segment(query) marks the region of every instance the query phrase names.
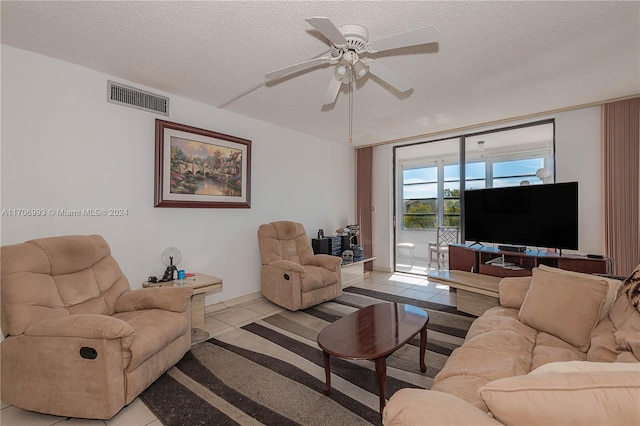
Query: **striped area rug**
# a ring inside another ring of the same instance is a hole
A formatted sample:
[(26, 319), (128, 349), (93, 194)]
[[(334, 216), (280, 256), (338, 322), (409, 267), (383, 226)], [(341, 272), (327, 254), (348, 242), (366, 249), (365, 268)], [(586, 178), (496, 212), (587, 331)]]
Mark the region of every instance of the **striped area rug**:
[(326, 397), (322, 390), (325, 380), (322, 352), (316, 344), (317, 334), (330, 323), (360, 308), (374, 303), (387, 302), (406, 303), (421, 307), (429, 313), (426, 360), (427, 373), (420, 373), (418, 359), (419, 339), (415, 338), (392, 354), (387, 360), (387, 398), (401, 388), (409, 387), (430, 389), (434, 376), (439, 372), (452, 350), (461, 345), (471, 323), (475, 318), (448, 306), (350, 286), (335, 300), (298, 312), (285, 311), (225, 333), (193, 346), (183, 359), (141, 394), (140, 398), (166, 426), (203, 425), (361, 425), (380, 424), (375, 367), (372, 361), (350, 361), (332, 357), (332, 390)]

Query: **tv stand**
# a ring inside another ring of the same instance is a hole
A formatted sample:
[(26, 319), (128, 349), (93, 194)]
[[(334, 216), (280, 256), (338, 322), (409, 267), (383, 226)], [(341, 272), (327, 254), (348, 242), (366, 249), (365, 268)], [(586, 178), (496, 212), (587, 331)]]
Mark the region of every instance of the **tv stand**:
[[(485, 247), (474, 247), (463, 244), (454, 244), (449, 246), (449, 270), (466, 271), (499, 277), (516, 276), (530, 276), (533, 268), (543, 264), (549, 266), (577, 272), (607, 274), (607, 259), (597, 259), (574, 255), (564, 255), (543, 251), (526, 251), (522, 252), (504, 251), (497, 248)], [(501, 263), (509, 266), (501, 266), (499, 262), (493, 262), (491, 260), (504, 257)]]
[(473, 247), (473, 246), (477, 245), (482, 248), (482, 247), (486, 247), (478, 241), (474, 242), (473, 244), (469, 245), (469, 247)]

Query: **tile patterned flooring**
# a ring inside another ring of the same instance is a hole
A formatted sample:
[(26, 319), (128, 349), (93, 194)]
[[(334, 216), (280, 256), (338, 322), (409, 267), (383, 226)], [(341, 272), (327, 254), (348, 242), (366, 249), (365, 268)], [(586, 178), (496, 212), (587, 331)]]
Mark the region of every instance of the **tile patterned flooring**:
[[(71, 419), (26, 411), (0, 402), (0, 426), (48, 426), (52, 425), (93, 426), (161, 426), (161, 423), (138, 397), (130, 405), (124, 408), (110, 420)], [(449, 288), (445, 285), (430, 282), (424, 277), (400, 273), (386, 273), (373, 271), (369, 274), (369, 278), (355, 285), (362, 288), (455, 306), (456, 306), (456, 293), (449, 292)], [(205, 321), (205, 328), (213, 337), (271, 315), (284, 309), (263, 298), (258, 298), (240, 303), (226, 302), (208, 306)]]

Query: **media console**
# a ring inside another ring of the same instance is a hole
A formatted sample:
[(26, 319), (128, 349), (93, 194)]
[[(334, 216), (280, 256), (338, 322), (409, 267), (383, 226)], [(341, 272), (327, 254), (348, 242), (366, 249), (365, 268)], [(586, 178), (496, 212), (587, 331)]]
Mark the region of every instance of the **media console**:
[[(522, 252), (504, 251), (490, 247), (470, 247), (464, 244), (454, 244), (449, 246), (449, 269), (472, 272), (499, 277), (518, 276), (530, 276), (533, 268), (543, 264), (549, 266), (577, 272), (607, 274), (607, 259), (598, 259), (575, 255), (560, 255), (556, 253), (541, 251), (528, 251)], [(493, 265), (488, 263), (493, 260)], [(501, 265), (504, 259), (504, 266)]]

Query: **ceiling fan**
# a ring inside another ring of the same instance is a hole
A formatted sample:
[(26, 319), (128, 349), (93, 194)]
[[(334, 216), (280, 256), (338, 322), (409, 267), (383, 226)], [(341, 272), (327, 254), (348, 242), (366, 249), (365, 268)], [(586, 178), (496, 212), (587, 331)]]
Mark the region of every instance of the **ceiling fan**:
[(360, 79), (371, 73), (400, 92), (405, 92), (412, 88), (413, 81), (393, 70), (367, 57), (368, 55), (389, 50), (437, 42), (439, 33), (434, 27), (425, 27), (370, 42), (368, 30), (364, 26), (352, 24), (345, 25), (338, 29), (327, 17), (313, 17), (305, 20), (329, 40), (330, 44), (330, 50), (322, 56), (283, 68), (264, 75), (267, 80), (276, 80), (291, 74), (325, 64), (335, 65), (334, 75), (331, 80), (323, 98), (323, 105), (329, 105), (334, 103), (338, 95), (342, 84), (347, 84), (354, 80)]

